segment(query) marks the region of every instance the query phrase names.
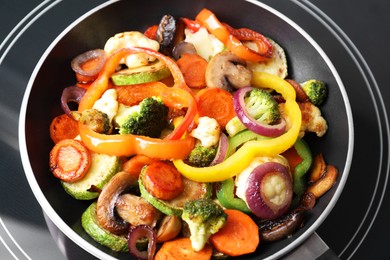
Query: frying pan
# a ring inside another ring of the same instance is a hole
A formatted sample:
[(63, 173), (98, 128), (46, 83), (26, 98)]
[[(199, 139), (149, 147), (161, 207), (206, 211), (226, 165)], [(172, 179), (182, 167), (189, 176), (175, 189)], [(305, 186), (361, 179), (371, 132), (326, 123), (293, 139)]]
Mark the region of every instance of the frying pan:
[(72, 58), (87, 50), (103, 47), (107, 39), (117, 33), (130, 30), (144, 31), (148, 26), (158, 23), (164, 14), (170, 14), (177, 17), (188, 17), (193, 18), (204, 6), (213, 11), (219, 19), (236, 28), (247, 27), (263, 33), (277, 42), (285, 49), (289, 65), (289, 77), (301, 82), (311, 78), (323, 79), (329, 87), (329, 97), (321, 110), (329, 125), (329, 130), (322, 139), (309, 135), (305, 138), (310, 144), (314, 154), (323, 153), (327, 161), (337, 167), (340, 173), (336, 185), (318, 201), (316, 206), (306, 217), (305, 226), (289, 238), (270, 244), (261, 244), (255, 253), (240, 258), (253, 259), (277, 258), (292, 250), (302, 243), (321, 225), (336, 203), (346, 182), (352, 159), (354, 135), (352, 115), (348, 98), (342, 81), (327, 55), (308, 34), (290, 19), (269, 6), (256, 1), (216, 0), (211, 1), (167, 0), (160, 1), (144, 0), (133, 1), (109, 1), (93, 9), (78, 19), (60, 34), (47, 49), (38, 63), (29, 81), (22, 104), (20, 120), (20, 147), (23, 165), (30, 185), (48, 220), (70, 239), (93, 256), (104, 259), (118, 258), (128, 259), (129, 255), (116, 253), (96, 243), (83, 231), (80, 221), (81, 214), (89, 205), (90, 201), (76, 201), (65, 193), (58, 180), (53, 177), (48, 168), (48, 155), (52, 147), (48, 130), (52, 118), (62, 113), (59, 100), (63, 88), (74, 84), (74, 74), (69, 65)]

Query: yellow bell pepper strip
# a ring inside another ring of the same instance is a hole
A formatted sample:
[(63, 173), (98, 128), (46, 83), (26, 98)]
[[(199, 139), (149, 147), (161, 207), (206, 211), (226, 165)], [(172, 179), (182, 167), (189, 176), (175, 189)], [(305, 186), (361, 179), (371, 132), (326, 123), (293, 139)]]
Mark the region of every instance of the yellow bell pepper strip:
[(274, 156), (283, 152), (295, 144), (300, 130), (302, 118), (300, 109), (295, 99), (296, 95), (292, 86), (281, 78), (264, 72), (253, 72), (252, 84), (256, 87), (270, 88), (281, 94), (285, 100), (285, 112), (290, 126), (286, 132), (276, 138), (261, 140), (255, 140), (247, 142), (233, 154), (221, 163), (216, 165), (202, 168), (193, 167), (187, 164), (182, 160), (173, 160), (176, 167), (186, 178), (200, 182), (215, 182), (225, 180), (242, 172), (251, 162), (256, 156)]
[(244, 45), (242, 41), (232, 34), (226, 26), (219, 21), (215, 14), (208, 9), (204, 8), (198, 14), (195, 19), (199, 22), (212, 34), (226, 46), (232, 53), (241, 58), (250, 61), (256, 62), (263, 61), (268, 59), (269, 53), (260, 53), (253, 50)]
[(79, 125), (81, 138), (84, 144), (92, 151), (102, 153), (121, 156), (128, 156), (136, 154), (142, 154), (150, 157), (162, 159), (172, 159), (185, 158), (192, 149), (194, 145), (194, 139), (189, 136), (183, 139), (180, 139), (193, 122), (197, 112), (196, 102), (190, 90), (185, 83), (182, 74), (174, 61), (167, 57), (155, 51), (145, 48), (134, 47), (121, 49), (113, 53), (108, 59), (104, 67), (96, 80), (91, 85), (82, 99), (79, 104), (79, 111), (92, 108), (94, 104), (109, 87), (109, 79), (111, 75), (115, 70), (122, 58), (130, 54), (144, 52), (161, 60), (169, 67), (174, 79), (174, 86), (168, 87), (164, 84), (160, 82), (154, 82), (134, 87), (134, 91), (131, 95), (144, 97), (148, 93), (152, 96), (159, 96), (163, 99), (164, 103), (171, 107), (180, 108), (187, 107), (187, 112), (180, 124), (167, 136), (163, 139), (144, 137), (146, 136), (128, 135), (107, 135), (95, 133), (80, 123)]

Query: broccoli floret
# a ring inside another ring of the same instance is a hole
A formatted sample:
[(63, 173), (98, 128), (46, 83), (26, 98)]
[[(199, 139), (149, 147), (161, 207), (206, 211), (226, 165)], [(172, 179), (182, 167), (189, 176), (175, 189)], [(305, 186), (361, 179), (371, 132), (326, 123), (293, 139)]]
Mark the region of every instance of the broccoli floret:
[(155, 138), (160, 136), (162, 130), (166, 127), (167, 123), (167, 118), (169, 109), (165, 105), (160, 97), (149, 97), (151, 98), (146, 98), (139, 103), (138, 109), (134, 109), (132, 113), (125, 118), (127, 119), (121, 120), (124, 122), (120, 122), (119, 129), (119, 134), (130, 134), (147, 136)]
[(279, 109), (278, 104), (271, 94), (263, 89), (255, 88), (250, 91), (248, 95), (244, 99), (245, 105), (248, 113), (254, 118), (258, 121), (262, 122), (266, 124), (274, 124), (280, 120), (281, 116)]
[(321, 105), (326, 99), (327, 98), (328, 90), (325, 83), (321, 80), (311, 79), (312, 80), (308, 80), (303, 83), (301, 83), (302, 88), (308, 97), (312, 104), (316, 105), (317, 106)]
[(192, 151), (191, 151), (186, 160), (189, 165), (196, 167), (204, 167), (209, 166), (215, 157), (217, 152), (217, 147), (213, 146), (211, 147), (207, 147), (200, 145), (196, 145)]
[(98, 133), (108, 134), (111, 128), (111, 127), (109, 118), (107, 114), (96, 109), (87, 109), (80, 113), (78, 113), (78, 119), (82, 124), (86, 125), (92, 130)]
[(184, 204), (182, 216), (182, 220), (186, 222), (190, 230), (190, 236), (192, 247), (195, 251), (199, 251), (203, 249), (210, 236), (215, 233), (224, 226), (227, 219), (227, 214), (223, 210), (221, 206), (211, 199), (204, 198), (196, 200), (190, 201)]

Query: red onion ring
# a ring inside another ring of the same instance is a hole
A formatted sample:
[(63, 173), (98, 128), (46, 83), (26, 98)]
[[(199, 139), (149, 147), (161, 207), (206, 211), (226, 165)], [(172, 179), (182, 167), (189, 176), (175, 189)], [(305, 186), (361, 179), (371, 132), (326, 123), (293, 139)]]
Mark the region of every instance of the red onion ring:
[(71, 87), (64, 88), (62, 92), (61, 99), (61, 106), (63, 110), (65, 113), (73, 118), (71, 111), (69, 107), (69, 103), (72, 102), (79, 104), (79, 103), (86, 92), (87, 91), (83, 88), (76, 86), (69, 86)]
[(251, 91), (253, 88), (248, 86), (240, 89), (235, 92), (233, 102), (235, 111), (237, 116), (240, 120), (248, 129), (257, 134), (269, 137), (275, 137), (279, 136), (284, 133), (286, 126), (286, 121), (282, 118), (278, 124), (270, 125), (260, 122), (255, 119), (247, 112), (244, 99), (247, 93)]
[[(139, 226), (134, 226), (130, 227), (130, 229), (128, 237), (128, 246), (130, 253), (138, 259), (147, 259), (151, 260), (154, 259), (154, 255), (156, 250), (156, 232), (150, 226), (146, 225), (137, 225)], [(146, 251), (140, 251), (137, 247), (137, 243), (140, 239), (144, 239), (142, 238), (147, 238), (148, 240), (148, 250)]]
[(223, 133), (221, 133), (217, 152), (215, 157), (211, 163), (210, 166), (218, 164), (224, 161), (225, 157), (226, 157), (229, 145), (227, 136)]
[[(247, 183), (247, 187), (245, 195), (248, 206), (253, 213), (258, 217), (262, 219), (273, 219), (277, 218), (281, 216), (288, 211), (291, 203), (293, 194), (292, 187), (292, 180), (291, 176), (287, 167), (279, 163), (275, 162), (266, 162), (254, 168), (248, 178)], [(269, 199), (265, 193), (264, 188), (265, 183), (270, 176), (269, 174), (273, 175), (277, 174), (284, 181), (285, 187), (285, 198), (283, 202), (279, 205), (275, 204)]]
[[(75, 57), (71, 62), (71, 67), (73, 71), (80, 75), (85, 76), (91, 77), (96, 75), (100, 72), (104, 65), (106, 60), (106, 56), (107, 56), (105, 51), (101, 49), (95, 49), (83, 53)], [(82, 68), (82, 65), (86, 62), (94, 59), (98, 59), (99, 61), (95, 67), (87, 70)]]

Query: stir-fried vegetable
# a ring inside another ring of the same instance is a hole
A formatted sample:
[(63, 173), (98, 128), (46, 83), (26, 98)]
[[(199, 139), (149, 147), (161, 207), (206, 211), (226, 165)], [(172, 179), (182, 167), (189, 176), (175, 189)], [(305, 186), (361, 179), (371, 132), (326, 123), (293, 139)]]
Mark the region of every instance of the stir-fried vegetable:
[[(82, 215), (82, 226), (94, 240), (116, 251), (129, 252), (138, 259), (160, 259), (180, 257), (211, 259), (214, 253), (225, 256), (238, 256), (255, 252), (262, 240), (272, 242), (290, 235), (301, 226), (306, 212), (313, 208), (317, 199), (330, 189), (337, 179), (337, 168), (330, 164), (326, 164), (322, 154), (312, 158), (310, 147), (302, 138), (306, 131), (314, 131), (319, 138), (326, 133), (327, 125), (315, 104), (323, 104), (327, 96), (322, 85), (302, 86), (292, 79), (285, 80), (287, 73), (287, 62), (283, 50), (277, 43), (260, 33), (248, 28), (234, 28), (220, 21), (214, 13), (207, 9), (202, 9), (194, 20), (164, 15), (158, 24), (149, 25), (144, 34), (134, 31), (120, 33), (108, 39), (105, 48), (88, 51), (76, 57), (71, 65), (75, 73), (75, 86), (65, 87), (60, 101), (64, 113), (54, 118), (50, 126), (50, 135), (54, 144), (50, 154), (50, 169), (55, 177), (59, 178), (66, 192), (77, 200), (91, 200), (91, 204)], [(270, 74), (279, 63), (283, 52), (283, 73)], [(310, 127), (319, 117), (322, 123), (321, 132)], [(163, 77), (154, 73), (164, 69)], [(315, 110), (315, 116), (304, 116)]]

